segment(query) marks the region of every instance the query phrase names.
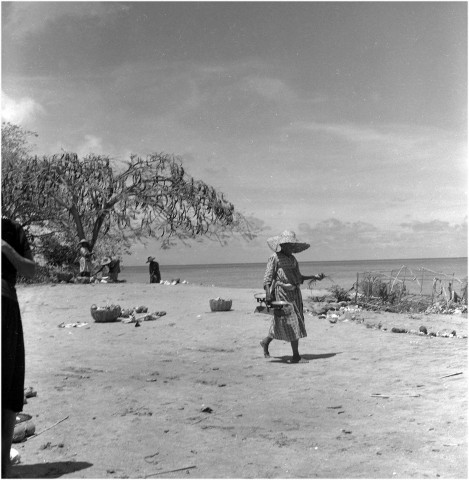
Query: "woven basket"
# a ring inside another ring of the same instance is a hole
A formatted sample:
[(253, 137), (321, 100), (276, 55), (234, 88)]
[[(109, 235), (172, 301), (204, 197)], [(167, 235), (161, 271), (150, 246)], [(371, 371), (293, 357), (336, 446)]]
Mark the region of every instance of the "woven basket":
[(90, 310), (92, 318), (98, 323), (111, 322), (117, 321), (118, 317), (120, 317), (121, 313), (121, 307), (117, 305), (112, 308), (104, 310), (99, 310), (94, 305)]
[(211, 299), (210, 302), (210, 307), (212, 312), (215, 311), (229, 311), (231, 308), (232, 304), (232, 300), (226, 300), (218, 298), (216, 299)]
[(12, 442), (17, 443), (22, 442), (25, 438), (34, 434), (35, 432), (35, 424), (33, 423), (31, 415), (20, 413), (18, 413), (15, 422), (14, 432)]

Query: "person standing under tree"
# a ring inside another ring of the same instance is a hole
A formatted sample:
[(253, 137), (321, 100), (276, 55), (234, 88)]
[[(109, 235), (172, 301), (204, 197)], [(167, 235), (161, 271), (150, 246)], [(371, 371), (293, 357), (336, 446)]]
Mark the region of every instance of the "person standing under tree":
[(147, 259), (146, 263), (149, 263), (149, 267), (150, 283), (160, 283), (161, 279), (160, 271), (158, 262), (155, 261), (155, 257), (149, 256)]
[(295, 233), (291, 231), (284, 231), (281, 235), (269, 238), (266, 243), (275, 253), (269, 257), (264, 277), (264, 287), (266, 294), (266, 304), (270, 306), (273, 299), (286, 302), (282, 309), (274, 309), (274, 315), (268, 336), (260, 342), (266, 358), (270, 357), (269, 350), (269, 345), (272, 340), (276, 339), (290, 342), (293, 354), (290, 363), (309, 363), (300, 357), (299, 350), (299, 339), (307, 336), (303, 310), (303, 303), (300, 285), (306, 280), (321, 280), (326, 276), (322, 274), (306, 276), (300, 273), (298, 263), (293, 254), (301, 252), (309, 248), (309, 244), (297, 240)]
[(2, 416), (1, 420), (2, 436), (2, 463), (1, 470), (2, 478), (7, 478), (10, 467), (10, 453), (17, 413), (23, 411), (25, 367), (25, 356), (23, 330), (16, 289), (17, 274), (27, 277), (34, 276), (36, 265), (24, 231), (20, 225), (7, 218), (2, 216), (2, 334)]
[(92, 267), (91, 262), (91, 258), (93, 254), (91, 252), (91, 247), (88, 241), (84, 239), (81, 239), (78, 244), (80, 249), (80, 271), (79, 273), (80, 277), (91, 277), (91, 269)]

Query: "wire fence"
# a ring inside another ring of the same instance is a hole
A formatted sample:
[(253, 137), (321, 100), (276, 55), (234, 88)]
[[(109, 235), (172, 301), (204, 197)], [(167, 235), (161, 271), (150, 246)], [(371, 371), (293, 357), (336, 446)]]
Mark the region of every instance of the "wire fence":
[(467, 278), (458, 278), (453, 274), (448, 274), (434, 271), (421, 267), (417, 269), (412, 269), (403, 264), (399, 269), (388, 271), (372, 271), (357, 273), (357, 278), (354, 286), (356, 299), (360, 297), (365, 299), (378, 298), (388, 303), (396, 304), (411, 296), (425, 297), (427, 303), (448, 302), (467, 304)]

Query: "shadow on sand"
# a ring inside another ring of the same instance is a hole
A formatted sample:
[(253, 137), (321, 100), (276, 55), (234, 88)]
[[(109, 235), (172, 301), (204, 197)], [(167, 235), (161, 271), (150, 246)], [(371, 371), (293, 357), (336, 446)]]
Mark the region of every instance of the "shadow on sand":
[(13, 478), (58, 478), (63, 475), (68, 474), (91, 467), (93, 464), (86, 462), (64, 461), (62, 462), (50, 462), (33, 464), (15, 465), (11, 467), (11, 474)]
[[(342, 352), (336, 352), (338, 353), (334, 353), (316, 354), (318, 355), (310, 354), (300, 354), (302, 358), (308, 361), (313, 361), (319, 359), (325, 358), (329, 358), (334, 356)], [(287, 356), (274, 357), (271, 361), (271, 363), (290, 363), (291, 358), (291, 354)]]

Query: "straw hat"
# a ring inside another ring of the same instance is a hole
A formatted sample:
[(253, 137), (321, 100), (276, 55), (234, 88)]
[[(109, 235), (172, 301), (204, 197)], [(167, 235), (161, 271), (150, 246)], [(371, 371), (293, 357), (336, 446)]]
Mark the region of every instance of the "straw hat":
[(296, 234), (292, 231), (285, 230), (282, 234), (271, 238), (267, 239), (267, 243), (270, 248), (275, 252), (279, 252), (282, 244), (289, 244), (291, 249), (292, 253), (298, 253), (303, 251), (309, 248), (310, 244), (304, 242), (300, 242), (296, 237)]
[(148, 263), (156, 259), (154, 258), (156, 257), (149, 256), (147, 259), (146, 263)]
[(112, 260), (111, 259), (110, 257), (104, 257), (101, 263), (102, 266), (110, 264)]

